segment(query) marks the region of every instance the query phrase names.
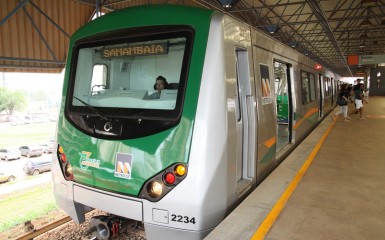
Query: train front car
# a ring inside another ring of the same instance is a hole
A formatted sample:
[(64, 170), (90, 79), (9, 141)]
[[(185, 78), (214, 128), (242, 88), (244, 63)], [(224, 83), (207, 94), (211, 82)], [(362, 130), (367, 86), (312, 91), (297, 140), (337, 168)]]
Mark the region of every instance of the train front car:
[[(116, 11), (94, 20), (76, 32), (71, 38), (63, 88), (63, 98), (57, 132), (57, 147), (52, 167), (55, 199), (58, 205), (79, 224), (85, 220), (85, 212), (93, 207), (118, 216), (143, 222), (147, 239), (202, 239), (223, 219), (228, 203), (227, 178), (227, 165), (219, 163), (226, 157), (226, 99), (223, 95), (224, 83), (217, 89), (209, 86), (211, 93), (221, 92), (214, 102), (223, 107), (215, 108), (211, 102), (197, 115), (198, 101), (207, 48), (221, 48), (215, 44), (208, 46), (211, 20), (215, 15), (213, 11), (179, 6), (142, 6)], [(217, 63), (213, 58), (211, 64), (218, 67), (219, 76), (211, 76), (223, 82), (223, 59)], [(163, 76), (167, 82), (161, 82), (165, 89), (160, 89), (155, 82), (158, 76)], [(223, 119), (219, 124), (199, 116), (211, 116)]]

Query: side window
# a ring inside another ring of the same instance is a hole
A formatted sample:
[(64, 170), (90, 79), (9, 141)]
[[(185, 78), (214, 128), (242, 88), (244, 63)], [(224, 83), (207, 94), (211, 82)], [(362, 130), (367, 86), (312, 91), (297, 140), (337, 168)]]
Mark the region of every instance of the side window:
[(309, 83), (308, 73), (304, 71), (301, 71), (301, 83), (302, 99), (302, 103), (305, 104), (309, 103), (310, 102), (310, 98)]
[(104, 64), (95, 64), (93, 68), (91, 84), (91, 95), (97, 94), (98, 92), (102, 91), (107, 88), (107, 83), (108, 69), (106, 65)]
[(316, 97), (315, 82), (315, 75), (311, 73), (305, 71), (301, 71), (301, 83), (302, 97), (302, 101), (304, 105), (310, 102), (315, 101)]
[(309, 74), (310, 91), (310, 101), (314, 101), (316, 98), (315, 83), (315, 78), (314, 74)]

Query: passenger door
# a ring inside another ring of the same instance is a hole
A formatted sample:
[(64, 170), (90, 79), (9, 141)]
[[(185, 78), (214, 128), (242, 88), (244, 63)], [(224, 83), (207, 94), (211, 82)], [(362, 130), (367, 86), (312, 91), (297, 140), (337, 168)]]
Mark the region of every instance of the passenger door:
[(236, 48), (236, 60), (237, 94), (236, 104), (237, 118), (237, 167), (236, 165), (237, 189), (238, 197), (242, 196), (251, 187), (255, 174), (254, 154), (255, 148), (255, 123), (254, 102), (254, 98), (252, 94), (250, 80), (250, 73), (248, 51), (241, 48)]

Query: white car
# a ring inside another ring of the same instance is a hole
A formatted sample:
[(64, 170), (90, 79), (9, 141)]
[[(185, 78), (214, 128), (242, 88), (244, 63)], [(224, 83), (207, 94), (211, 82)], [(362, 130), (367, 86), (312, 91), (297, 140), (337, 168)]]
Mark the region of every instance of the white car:
[(48, 142), (44, 143), (40, 145), (42, 148), (44, 153), (52, 153), (53, 151), (53, 144), (54, 146), (53, 142)]
[(22, 156), (30, 157), (37, 156), (41, 156), (43, 153), (43, 148), (41, 146), (29, 145), (27, 146), (21, 146), (19, 149), (21, 153)]
[(21, 157), (21, 153), (19, 149), (15, 148), (3, 148), (5, 149), (0, 149), (0, 158), (5, 160), (6, 161), (13, 159), (20, 159)]

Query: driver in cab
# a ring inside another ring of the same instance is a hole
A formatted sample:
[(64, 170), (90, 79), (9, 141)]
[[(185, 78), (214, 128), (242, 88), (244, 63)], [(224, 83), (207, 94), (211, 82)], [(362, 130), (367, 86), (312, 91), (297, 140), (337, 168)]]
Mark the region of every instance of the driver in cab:
[(149, 98), (152, 99), (159, 99), (161, 94), (161, 91), (166, 88), (167, 88), (168, 82), (167, 84), (166, 78), (165, 78), (162, 76), (158, 76), (154, 85), (154, 90), (155, 88), (156, 92), (150, 95)]

